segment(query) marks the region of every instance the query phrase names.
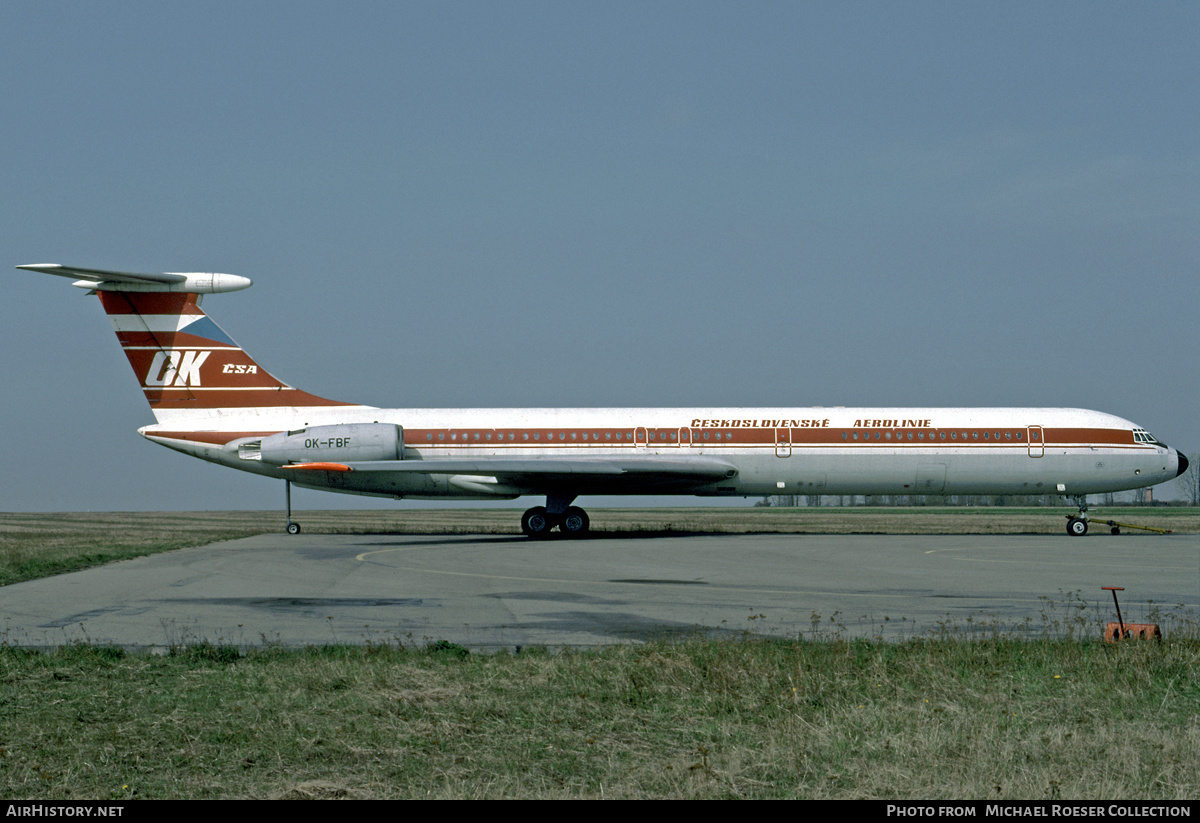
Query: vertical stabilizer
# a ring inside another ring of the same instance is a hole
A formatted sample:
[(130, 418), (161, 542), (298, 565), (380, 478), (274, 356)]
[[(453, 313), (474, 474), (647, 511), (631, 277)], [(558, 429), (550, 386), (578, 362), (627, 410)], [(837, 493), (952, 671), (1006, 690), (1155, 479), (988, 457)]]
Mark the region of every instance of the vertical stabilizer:
[(252, 414), (259, 411), (352, 405), (319, 397), (290, 387), (272, 376), (242, 349), (200, 308), (201, 295), (243, 289), (252, 284), (248, 278), (218, 273), (178, 273), (148, 274), (68, 267), (57, 264), (29, 264), (18, 268), (80, 279), (73, 284), (97, 294), (159, 424), (190, 419)]
[(183, 416), (206, 416), (210, 410), (245, 411), (260, 408), (349, 405), (318, 397), (285, 385), (259, 365), (201, 310), (197, 294), (99, 291), (99, 297), (154, 414), (160, 423)]

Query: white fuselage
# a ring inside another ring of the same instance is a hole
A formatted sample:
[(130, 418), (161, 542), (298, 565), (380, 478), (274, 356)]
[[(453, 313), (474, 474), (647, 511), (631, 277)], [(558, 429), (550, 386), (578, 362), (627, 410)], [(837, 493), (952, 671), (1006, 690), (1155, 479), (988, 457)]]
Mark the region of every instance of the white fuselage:
[[(782, 494), (1062, 494), (1072, 496), (1145, 487), (1174, 478), (1180, 470), (1179, 454), (1125, 419), (1090, 410), (1047, 408), (887, 408), (451, 409), (380, 409), (354, 406), (266, 409), (165, 422), (140, 430), (146, 437), (204, 459), (329, 490), (400, 497), (508, 498), (547, 491), (540, 483), (499, 482), (486, 474), (305, 472), (302, 476), (239, 456), (239, 444), (277, 432), (343, 424), (384, 423), (402, 427), (402, 460), (523, 460), (545, 458), (585, 461), (625, 457), (678, 461), (713, 457), (737, 469), (730, 477), (705, 481), (582, 478), (570, 489), (577, 494), (683, 494), (729, 496)], [(315, 444), (305, 460), (341, 460), (335, 445)]]

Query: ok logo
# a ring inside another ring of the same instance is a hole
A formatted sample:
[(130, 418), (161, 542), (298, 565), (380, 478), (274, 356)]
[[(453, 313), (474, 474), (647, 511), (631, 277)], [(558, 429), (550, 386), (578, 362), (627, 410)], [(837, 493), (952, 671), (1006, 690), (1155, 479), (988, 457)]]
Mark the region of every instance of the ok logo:
[(212, 352), (208, 351), (196, 351), (160, 350), (155, 355), (146, 374), (144, 382), (145, 386), (200, 386), (201, 382), (199, 368)]

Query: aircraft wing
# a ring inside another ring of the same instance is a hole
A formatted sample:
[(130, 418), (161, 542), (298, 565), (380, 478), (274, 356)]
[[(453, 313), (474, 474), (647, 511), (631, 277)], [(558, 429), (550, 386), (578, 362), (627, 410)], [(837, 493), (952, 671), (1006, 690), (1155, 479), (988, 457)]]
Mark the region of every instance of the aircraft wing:
[(293, 464), (285, 468), (301, 471), (305, 470), (462, 475), (488, 477), (517, 487), (542, 488), (548, 486), (591, 486), (624, 480), (636, 481), (639, 485), (682, 483), (701, 485), (736, 476), (739, 471), (732, 463), (709, 457), (638, 457), (633, 458), (561, 459), (550, 458), (528, 459), (434, 459)]

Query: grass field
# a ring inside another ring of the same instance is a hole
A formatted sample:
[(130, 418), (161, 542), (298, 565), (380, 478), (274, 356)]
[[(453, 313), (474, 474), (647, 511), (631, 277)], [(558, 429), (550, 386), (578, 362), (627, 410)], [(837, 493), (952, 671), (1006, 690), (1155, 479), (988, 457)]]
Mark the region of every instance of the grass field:
[[(7, 798), (104, 799), (157, 798), (649, 798), (1119, 799), (1184, 800), (1200, 796), (1200, 626), (1179, 626), (1164, 640), (1106, 644), (1076, 631), (1068, 618), (1042, 640), (944, 625), (928, 636), (895, 642), (849, 639), (835, 629), (786, 640), (685, 640), (552, 653), (542, 649), (479, 656), (452, 644), (242, 649), (205, 643), (175, 646), (163, 656), (85, 644), (45, 652), (0, 644), (0, 796)], [(282, 528), (278, 513), (0, 514), (0, 572), (7, 582), (126, 557)], [(1057, 510), (744, 509), (596, 510), (596, 530), (695, 533), (724, 531), (1045, 533), (1064, 529)], [(514, 532), (515, 511), (428, 510), (399, 512), (310, 512), (296, 515), (307, 531)], [(1107, 516), (1187, 532), (1200, 531), (1200, 512), (1180, 509), (1136, 509)], [(1048, 613), (1071, 613), (1069, 604), (1048, 604)], [(1103, 537), (1147, 544), (1155, 537)]]
[(7, 798), (632, 798), (1187, 799), (1200, 795), (1200, 642), (1192, 638), (1112, 646), (1096, 641), (945, 637), (891, 644), (867, 641), (687, 641), (551, 654), (541, 650), (480, 656), (447, 644), (419, 650), (388, 647), (238, 650), (201, 644), (156, 657), (100, 647), (67, 647), (51, 654), (0, 648), (0, 794)]

